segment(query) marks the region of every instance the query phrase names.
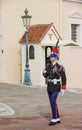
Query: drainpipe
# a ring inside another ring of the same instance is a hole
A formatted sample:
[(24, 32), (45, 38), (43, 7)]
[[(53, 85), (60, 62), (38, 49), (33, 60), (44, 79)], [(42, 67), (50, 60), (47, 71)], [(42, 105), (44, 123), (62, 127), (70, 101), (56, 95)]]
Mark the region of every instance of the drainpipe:
[(62, 38), (62, 0), (59, 0), (59, 33)]

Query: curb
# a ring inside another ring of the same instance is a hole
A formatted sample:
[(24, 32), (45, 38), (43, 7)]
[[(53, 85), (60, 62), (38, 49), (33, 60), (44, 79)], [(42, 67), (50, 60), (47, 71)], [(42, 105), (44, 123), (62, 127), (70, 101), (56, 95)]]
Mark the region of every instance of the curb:
[(0, 116), (11, 116), (15, 114), (15, 112), (12, 108), (5, 104), (1, 102), (0, 103)]

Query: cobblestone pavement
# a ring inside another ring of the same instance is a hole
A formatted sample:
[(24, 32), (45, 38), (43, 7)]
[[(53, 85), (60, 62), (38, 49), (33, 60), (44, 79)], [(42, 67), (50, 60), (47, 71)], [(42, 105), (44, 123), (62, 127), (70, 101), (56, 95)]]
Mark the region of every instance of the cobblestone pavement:
[[(45, 86), (36, 86), (28, 87), (21, 85), (16, 85), (0, 83), (0, 108), (0, 130), (54, 130), (55, 127), (55, 130), (82, 130), (82, 89), (67, 89), (64, 96), (61, 95), (61, 92), (58, 98), (58, 105), (60, 113), (61, 121), (61, 123), (55, 126), (52, 126), (52, 129), (49, 125), (48, 127), (48, 122), (50, 121), (51, 115), (51, 111), (47, 94)], [(1, 105), (2, 103), (3, 105), (4, 106), (3, 108)], [(5, 108), (3, 111), (3, 109), (5, 106)], [(12, 113), (10, 112), (13, 111)]]

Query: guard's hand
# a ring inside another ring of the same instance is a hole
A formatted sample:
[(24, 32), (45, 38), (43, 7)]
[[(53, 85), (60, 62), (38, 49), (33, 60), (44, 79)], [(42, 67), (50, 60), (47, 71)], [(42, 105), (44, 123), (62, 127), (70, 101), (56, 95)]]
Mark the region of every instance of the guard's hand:
[(47, 77), (47, 71), (44, 69), (42, 73), (45, 78)]
[(44, 69), (42, 73), (44, 73), (44, 75), (47, 71)]
[(63, 89), (61, 89), (61, 93), (63, 97), (64, 95), (65, 90)]

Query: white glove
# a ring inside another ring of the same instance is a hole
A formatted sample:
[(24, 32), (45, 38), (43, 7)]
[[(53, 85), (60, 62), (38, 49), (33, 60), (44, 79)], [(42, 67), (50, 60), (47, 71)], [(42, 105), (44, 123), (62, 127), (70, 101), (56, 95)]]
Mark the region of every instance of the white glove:
[(61, 93), (63, 97), (64, 95), (65, 90), (63, 89), (61, 89)]
[(44, 73), (48, 72), (44, 69), (43, 72)]

